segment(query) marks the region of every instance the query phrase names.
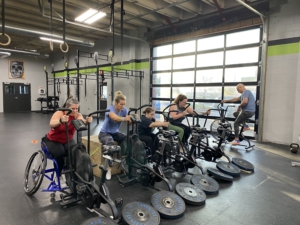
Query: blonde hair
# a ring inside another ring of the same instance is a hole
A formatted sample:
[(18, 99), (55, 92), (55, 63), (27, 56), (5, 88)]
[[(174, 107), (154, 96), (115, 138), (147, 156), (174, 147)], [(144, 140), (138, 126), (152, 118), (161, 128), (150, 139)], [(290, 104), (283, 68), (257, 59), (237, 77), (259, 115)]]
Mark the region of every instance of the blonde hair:
[(147, 114), (152, 112), (155, 111), (154, 108), (150, 107), (147, 107), (143, 112), (143, 114)]
[(174, 103), (179, 104), (179, 102), (184, 101), (182, 100), (187, 99), (187, 96), (182, 94), (179, 94), (175, 100), (174, 99)]
[(115, 91), (115, 98), (114, 99), (115, 103), (118, 103), (122, 100), (126, 100), (126, 96), (122, 94), (122, 92), (121, 91), (117, 91), (116, 93)]

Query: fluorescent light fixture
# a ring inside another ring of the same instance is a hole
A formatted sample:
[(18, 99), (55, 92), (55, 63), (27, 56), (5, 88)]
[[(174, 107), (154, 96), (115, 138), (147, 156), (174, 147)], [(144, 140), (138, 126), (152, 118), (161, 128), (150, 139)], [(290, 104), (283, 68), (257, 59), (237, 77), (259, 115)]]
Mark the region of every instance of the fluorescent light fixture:
[(40, 37), (41, 40), (50, 41), (59, 43), (63, 43), (63, 40), (60, 40), (46, 37)]
[(82, 22), (94, 15), (99, 11), (94, 9), (89, 9), (89, 10), (82, 14), (76, 18), (75, 17), (75, 21)]
[(91, 17), (84, 21), (84, 23), (90, 24), (103, 17), (107, 15), (105, 12), (100, 12), (102, 11), (99, 12)]

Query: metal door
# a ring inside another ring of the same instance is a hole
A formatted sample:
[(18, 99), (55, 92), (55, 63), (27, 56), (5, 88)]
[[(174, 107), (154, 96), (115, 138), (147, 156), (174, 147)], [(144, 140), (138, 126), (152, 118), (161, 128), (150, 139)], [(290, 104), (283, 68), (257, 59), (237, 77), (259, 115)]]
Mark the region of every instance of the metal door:
[(4, 112), (22, 112), (31, 111), (31, 99), (30, 84), (20, 83), (13, 83), (3, 82), (3, 104)]

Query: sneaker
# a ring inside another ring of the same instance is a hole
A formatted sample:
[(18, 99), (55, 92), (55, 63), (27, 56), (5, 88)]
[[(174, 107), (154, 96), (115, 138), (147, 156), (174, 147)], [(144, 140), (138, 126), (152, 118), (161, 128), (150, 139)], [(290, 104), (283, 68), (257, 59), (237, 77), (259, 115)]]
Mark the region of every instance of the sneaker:
[(108, 169), (106, 175), (106, 180), (111, 180), (111, 169)]
[(238, 140), (234, 140), (234, 141), (230, 143), (233, 145), (240, 145), (240, 141)]
[(243, 132), (249, 130), (250, 130), (250, 128), (247, 124), (243, 129)]

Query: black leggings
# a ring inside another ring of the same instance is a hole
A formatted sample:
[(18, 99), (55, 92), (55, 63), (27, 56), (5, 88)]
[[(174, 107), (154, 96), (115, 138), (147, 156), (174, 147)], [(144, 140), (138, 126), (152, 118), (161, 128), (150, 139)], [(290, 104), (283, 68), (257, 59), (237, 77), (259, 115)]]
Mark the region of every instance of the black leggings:
[(180, 123), (179, 124), (175, 123), (171, 123), (172, 125), (182, 128), (184, 130), (184, 134), (182, 140), (183, 143), (186, 144), (188, 143), (188, 140), (190, 136), (191, 132), (190, 127), (184, 124)]
[(156, 151), (157, 149), (158, 151), (158, 142), (155, 134), (151, 133), (148, 135), (139, 135), (139, 139), (145, 143), (147, 147), (149, 147), (151, 149), (152, 155), (154, 155)]
[[(63, 168), (64, 164), (64, 158), (67, 154), (68, 150), (67, 148), (67, 144), (62, 144), (58, 142), (54, 142), (47, 139), (47, 137), (45, 137), (41, 140), (46, 144), (48, 150), (51, 155), (52, 158), (56, 160), (60, 174)], [(69, 140), (69, 145), (70, 147), (76, 144), (76, 143), (73, 138), (70, 142)]]

